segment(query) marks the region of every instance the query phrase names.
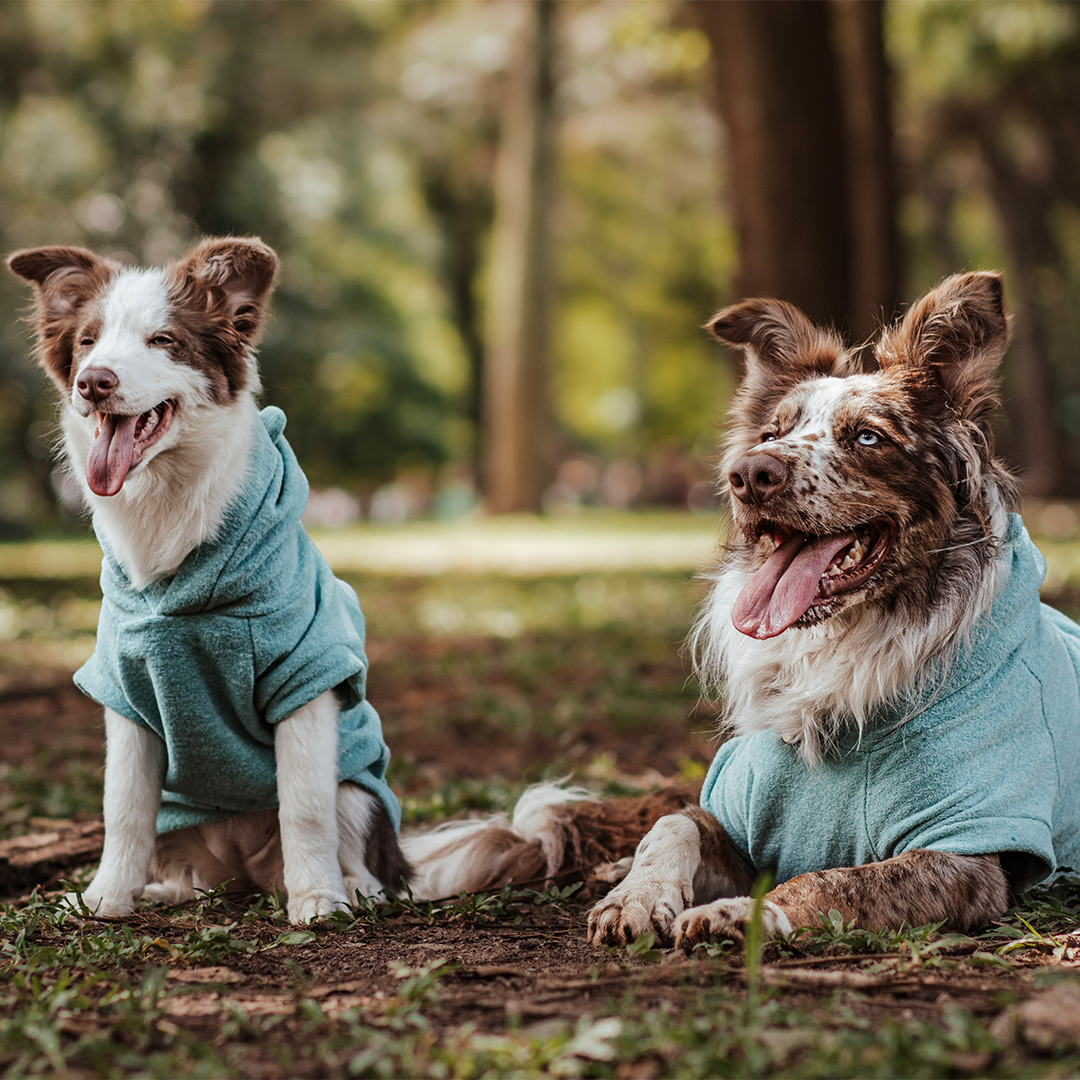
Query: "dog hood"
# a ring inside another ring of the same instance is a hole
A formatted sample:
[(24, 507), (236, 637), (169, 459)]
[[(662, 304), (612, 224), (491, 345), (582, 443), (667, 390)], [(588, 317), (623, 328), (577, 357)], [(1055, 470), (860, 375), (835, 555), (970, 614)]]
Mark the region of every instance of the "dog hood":
[(101, 578), (103, 601), (95, 653), (75, 675), (75, 683), (93, 699), (157, 733), (166, 743), (168, 762), (157, 831), (164, 832), (245, 811), (277, 807), (273, 726), (324, 692), (335, 688), (342, 702), (338, 752), (339, 779), (357, 782), (379, 797), (397, 828), (401, 811), (384, 778), (389, 756), (377, 714), (365, 697), (364, 620), (354, 591), (335, 577), (299, 522), (308, 496), (308, 484), (284, 436), (285, 415), (269, 407), (260, 414), (245, 486), (226, 514), (219, 537), (191, 552), (174, 576), (136, 590), (98, 533), (104, 555)]

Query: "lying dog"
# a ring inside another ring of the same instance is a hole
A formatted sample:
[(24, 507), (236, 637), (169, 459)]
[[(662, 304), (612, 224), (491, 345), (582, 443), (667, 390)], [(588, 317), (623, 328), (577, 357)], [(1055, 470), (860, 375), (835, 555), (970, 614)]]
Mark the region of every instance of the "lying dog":
[(284, 414), (255, 406), (259, 380), (254, 355), (277, 270), (277, 256), (258, 240), (207, 239), (167, 270), (126, 269), (79, 248), (51, 247), (16, 252), (7, 262), (12, 272), (34, 284), (37, 357), (61, 392), (64, 444), (73, 472), (80, 478), (103, 550), (103, 602), (96, 653), (74, 678), (81, 689), (105, 706), (107, 749), (104, 794), (106, 837), (101, 865), (83, 897), (90, 909), (108, 917), (129, 913), (141, 895), (175, 904), (230, 880), (234, 889), (255, 890), (277, 885), (287, 890), (289, 920), (300, 923), (348, 905), (350, 898), (398, 888), (409, 872), (395, 835), (401, 812), (384, 778), (388, 757), (377, 715), (365, 699), (364, 623), (354, 592), (334, 577), (300, 526), (308, 486), (282, 433)]
[[(879, 371), (861, 372), (857, 357), (787, 303), (751, 299), (723, 311), (709, 324), (715, 336), (746, 351), (747, 375), (735, 405), (722, 470), (732, 497), (730, 540), (693, 637), (702, 684), (723, 692), (730, 739), (718, 749), (697, 805), (672, 813), (657, 800), (618, 810), (577, 796), (561, 805), (550, 791), (542, 830), (485, 830), (480, 822), (459, 836), (455, 856), (479, 880), (510, 853), (524, 866), (529, 849), (550, 872), (571, 867), (577, 854), (600, 851), (619, 859), (635, 820), (648, 827), (627, 876), (589, 914), (589, 937), (595, 943), (626, 943), (648, 930), (685, 947), (711, 939), (738, 938), (751, 910), (750, 887), (759, 874), (774, 878), (762, 915), (767, 933), (786, 933), (833, 909), (865, 929), (937, 922), (965, 932), (1003, 914), (1013, 892), (1067, 864), (1080, 869), (1080, 628), (1037, 600), (1045, 565), (1016, 517), (1014, 482), (993, 454), (994, 377), (1009, 338), (1000, 277), (984, 273), (953, 277), (924, 298), (875, 344)], [(421, 875), (447, 859), (432, 836), (415, 861)]]
[(746, 896), (753, 877), (768, 872), (778, 884), (765, 897), (764, 929), (784, 934), (832, 909), (866, 929), (938, 922), (965, 932), (1004, 913), (1012, 891), (1080, 859), (1080, 627), (1038, 603), (1044, 563), (1014, 513), (1015, 485), (991, 449), (996, 370), (1008, 341), (1000, 277), (980, 272), (951, 278), (914, 305), (899, 326), (884, 333), (874, 349), (880, 370), (864, 373), (836, 337), (813, 327), (794, 307), (774, 300), (748, 300), (718, 314), (708, 327), (719, 339), (744, 349), (747, 367), (722, 466), (732, 497), (731, 546), (720, 566), (693, 639), (704, 685), (723, 689), (731, 739), (720, 747), (705, 781), (700, 807), (661, 819), (642, 842), (629, 875), (589, 915), (589, 934), (595, 942), (625, 942), (651, 928), (683, 945), (740, 935), (751, 906)]

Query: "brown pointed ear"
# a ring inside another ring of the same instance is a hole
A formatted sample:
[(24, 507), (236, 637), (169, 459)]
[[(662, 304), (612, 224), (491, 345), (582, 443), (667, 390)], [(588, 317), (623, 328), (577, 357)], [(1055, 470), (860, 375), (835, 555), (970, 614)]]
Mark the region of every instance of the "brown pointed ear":
[(982, 421), (996, 408), (996, 374), (1010, 337), (1010, 318), (1005, 309), (1002, 275), (985, 271), (952, 276), (913, 305), (897, 328), (885, 332), (875, 349), (883, 372), (909, 371), (928, 378), (945, 395), (953, 411), (967, 419)]
[(817, 376), (848, 374), (852, 359), (835, 333), (817, 328), (796, 306), (780, 300), (761, 298), (744, 300), (719, 312), (705, 326), (720, 341), (744, 348), (749, 374), (757, 368), (765, 368), (773, 378), (781, 377), (790, 383)]
[(36, 331), (36, 353), (40, 364), (64, 392), (69, 386), (75, 335), (83, 306), (94, 296), (99, 294), (119, 266), (82, 248), (57, 246), (17, 251), (6, 260), (11, 272), (34, 284), (35, 306), (32, 318)]
[(198, 311), (212, 312), (226, 317), (246, 346), (256, 345), (261, 333), (267, 300), (274, 286), (279, 261), (273, 250), (256, 238), (204, 239), (182, 260), (170, 268), (169, 274), (174, 300)]
[(743, 348), (746, 360), (746, 371), (740, 390), (733, 403), (728, 435), (730, 441), (737, 442), (743, 438), (756, 441), (761, 428), (782, 398), (798, 383), (816, 377), (848, 374), (856, 365), (836, 334), (815, 327), (805, 315), (791, 304), (779, 300), (762, 298), (745, 300), (721, 311), (705, 327), (722, 342)]

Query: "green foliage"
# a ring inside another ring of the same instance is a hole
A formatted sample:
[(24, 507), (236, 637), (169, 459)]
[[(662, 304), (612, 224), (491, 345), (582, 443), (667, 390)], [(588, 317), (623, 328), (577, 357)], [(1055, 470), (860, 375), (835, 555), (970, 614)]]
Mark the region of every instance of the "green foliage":
[(997, 955), (1004, 956), (1022, 948), (1049, 955), (1053, 961), (1058, 962), (1065, 958), (1073, 944), (1068, 938), (1080, 922), (1080, 877), (1071, 868), (1064, 868), (1049, 882), (1035, 887), (1022, 895), (1016, 906), (1007, 913), (998, 933), (1011, 939), (995, 950)]
[(439, 981), (459, 966), (441, 957), (420, 968), (415, 968), (400, 962), (391, 962), (390, 967), (393, 976), (401, 981), (401, 987), (398, 995), (401, 1005), (391, 1014), (395, 1020), (419, 1027), (428, 1027), (421, 1010), (438, 1004), (442, 1001), (438, 991)]
[(1010, 914), (1021, 916), (1027, 921), (1046, 930), (1066, 929), (1080, 923), (1080, 874), (1071, 868), (1065, 867), (1060, 869), (1051, 881), (1034, 887), (1023, 894), (1015, 908), (1011, 909)]
[(819, 914), (819, 925), (798, 928), (785, 940), (790, 944), (796, 944), (803, 951), (816, 955), (832, 952), (855, 953), (884, 953), (906, 948), (915, 956), (924, 945), (933, 942), (933, 949), (947, 947), (957, 940), (956, 936), (941, 938), (937, 933), (941, 927), (940, 923), (911, 928), (904, 925), (897, 930), (884, 929), (873, 931), (863, 929), (845, 921), (839, 912), (831, 909), (827, 915)]
[[(281, 282), (261, 356), (267, 402), (282, 405), (291, 416), (290, 434), (314, 482), (370, 487), (391, 477), (403, 464), (436, 467), (446, 458), (447, 391), (460, 383), (458, 351), (431, 278), (433, 231), (394, 133), (372, 119), (389, 89), (378, 73), (377, 52), (392, 40), (403, 13), (361, 5), (315, 2), (301, 5), (57, 4), (13, 0), (0, 17), (0, 48), (9, 58), (0, 115), (6, 138), (0, 161), (0, 191), (8, 208), (0, 235), (3, 248), (74, 241), (151, 263), (163, 263), (198, 234), (260, 234), (284, 255)], [(5, 317), (0, 334), (4, 378), (18, 388), (0, 452), (34, 477), (27, 499), (48, 503), (49, 450), (37, 434), (25, 448), (19, 445), (29, 424), (48, 425), (51, 410), (41, 379), (27, 365), (24, 332)], [(22, 304), (22, 284), (5, 279), (0, 294), (9, 313)], [(6, 505), (20, 512), (13, 492)]]
[[(259, 234), (283, 255), (281, 277), (260, 356), (266, 400), (287, 410), (291, 440), (314, 485), (341, 485), (362, 496), (399, 474), (430, 479), (448, 459), (471, 465), (478, 455), (485, 263), (501, 108), (518, 15), (515, 9), (460, 4), (360, 3), (79, 3), (75, 0), (12, 0), (0, 6), (1, 248), (76, 242), (134, 261), (161, 264), (199, 234)], [(679, 24), (671, 3), (563, 8), (562, 109), (556, 412), (569, 438), (604, 452), (638, 455), (667, 440), (696, 443), (718, 417), (728, 383), (699, 327), (731, 275), (732, 236), (715, 209), (717, 182), (716, 125), (700, 95), (708, 49), (701, 34)], [(24, 329), (10, 316), (25, 303), (23, 283), (0, 279), (0, 366), (7, 389), (0, 407), (1, 525), (11, 531), (54, 521), (51, 448), (55, 435), (51, 394), (28, 362)]]
[[(632, 982), (618, 1002), (591, 996), (586, 1012), (573, 1021), (561, 1017), (523, 1027), (510, 1008), (505, 1029), (479, 1031), (475, 1025), (443, 1022), (459, 964), (446, 955), (417, 963), (391, 962), (395, 992), (368, 1005), (331, 1013), (307, 993), (311, 977), (292, 959), (281, 962), (296, 998), (291, 1015), (254, 1015), (237, 1003), (224, 1004), (212, 1032), (175, 1023), (168, 1006), (186, 991), (166, 982), (167, 969), (226, 963), (241, 967), (249, 957), (286, 950), (301, 958), (329, 938), (402, 916), (451, 925), (466, 921), (511, 920), (526, 907), (570, 901), (574, 889), (558, 888), (542, 892), (509, 889), (438, 905), (417, 905), (409, 899), (307, 930), (284, 928), (273, 921), (278, 907), (273, 897), (255, 902), (240, 920), (228, 916), (233, 906), (221, 895), (209, 895), (180, 914), (195, 921), (194, 929), (163, 938), (123, 924), (96, 921), (73, 927), (59, 901), (33, 896), (25, 907), (0, 906), (0, 1062), (8, 1075), (250, 1075), (245, 1056), (257, 1047), (273, 1046), (286, 1073), (303, 1074), (316, 1061), (324, 1075), (445, 1077), (513, 1074), (606, 1077), (637, 1069), (657, 1077), (933, 1076), (976, 1071), (982, 1076), (1068, 1075), (1080, 1062), (1075, 1056), (1022, 1058), (992, 1035), (983, 1019), (951, 1006), (940, 1023), (890, 1017), (873, 1025), (859, 1016), (858, 997), (795, 1006), (773, 989), (750, 991), (751, 972), (700, 956), (703, 976), (712, 963), (717, 977), (683, 987), (677, 1000), (649, 1010), (640, 1005)], [(817, 928), (798, 933), (780, 947), (813, 953), (906, 954), (905, 965), (926, 965), (963, 940), (925, 927), (875, 935), (858, 932), (832, 912)], [(1039, 890), (1025, 900), (1028, 912), (1054, 921), (1077, 903), (1076, 880)], [(649, 933), (629, 947), (625, 971), (645, 979), (664, 958)]]
[(765, 941), (764, 926), (765, 897), (772, 884), (772, 875), (764, 874), (756, 880), (751, 890), (752, 906), (749, 920), (746, 927), (745, 946), (745, 966), (748, 994), (751, 1000), (756, 1000), (759, 990), (758, 984)]
[(42, 750), (34, 766), (0, 764), (0, 829), (10, 833), (22, 831), (26, 820), (31, 817), (67, 819), (84, 815), (101, 807), (102, 777), (99, 762), (73, 759), (60, 762)]
[(655, 947), (656, 943), (656, 936), (650, 932), (646, 931), (635, 939), (626, 949), (627, 955), (650, 963), (660, 963), (663, 958), (663, 953)]

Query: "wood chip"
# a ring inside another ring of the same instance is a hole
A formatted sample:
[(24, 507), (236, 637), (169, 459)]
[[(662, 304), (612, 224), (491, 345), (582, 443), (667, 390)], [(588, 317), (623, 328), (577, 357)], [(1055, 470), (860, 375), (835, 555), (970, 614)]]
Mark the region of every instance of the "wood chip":
[(314, 986), (306, 996), (315, 999), (326, 997), (335, 994), (348, 994), (356, 992), (366, 985), (363, 981), (355, 980), (334, 984), (322, 984)]
[(15, 897), (26, 893), (37, 886), (52, 883), (79, 867), (99, 860), (104, 838), (104, 824), (100, 821), (71, 824), (53, 820), (51, 828), (6, 840), (0, 842), (0, 897)]
[(212, 966), (193, 969), (173, 968), (168, 971), (168, 978), (177, 982), (195, 984), (228, 984), (244, 982), (245, 977), (241, 974), (223, 966)]
[(763, 980), (770, 985), (788, 985), (812, 988), (836, 988), (869, 989), (885, 987), (894, 988), (921, 984), (919, 979), (898, 978), (893, 975), (868, 974), (860, 971), (820, 971), (784, 968), (768, 965), (762, 967), (761, 972)]
[(0, 859), (15, 867), (28, 867), (35, 863), (77, 859), (85, 862), (99, 857), (104, 837), (104, 823), (99, 821), (78, 824), (69, 824), (57, 828), (16, 837), (0, 842)]

